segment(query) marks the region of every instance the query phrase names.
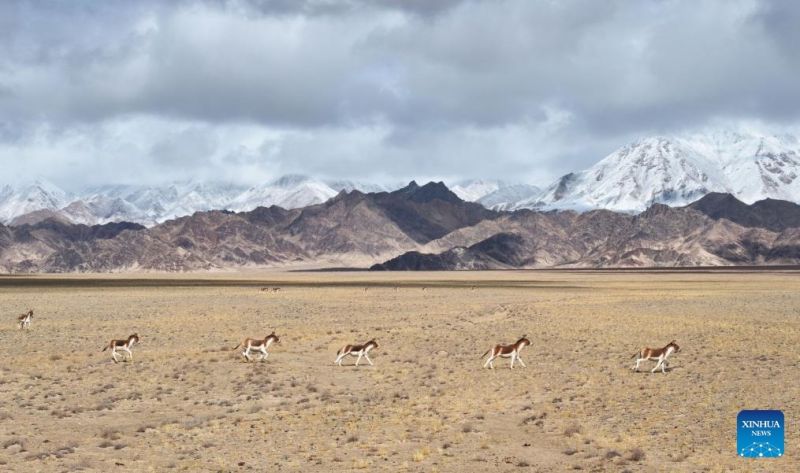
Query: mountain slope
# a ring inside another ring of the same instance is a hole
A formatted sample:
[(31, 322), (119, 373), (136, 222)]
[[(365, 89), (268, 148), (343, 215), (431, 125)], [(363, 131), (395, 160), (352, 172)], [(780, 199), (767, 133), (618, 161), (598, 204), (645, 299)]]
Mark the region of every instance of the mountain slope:
[(5, 223), (42, 221), (46, 216), (41, 211), (53, 212), (53, 218), (89, 225), (123, 221), (131, 221), (149, 226), (202, 211), (226, 209), (244, 212), (263, 206), (277, 205), (288, 209), (301, 208), (324, 202), (338, 194), (342, 190), (357, 190), (375, 192), (386, 191), (393, 188), (367, 183), (348, 181), (333, 181), (327, 182), (300, 175), (287, 175), (273, 181), (249, 187), (223, 182), (199, 182), (189, 181), (147, 186), (127, 185), (95, 186), (73, 195), (42, 179), (30, 183), (0, 188), (0, 222)]
[(730, 193), (747, 203), (770, 198), (800, 202), (800, 142), (793, 136), (764, 134), (749, 130), (710, 130), (704, 133), (686, 136), (650, 137), (637, 141), (619, 149), (586, 170), (565, 175), (545, 189), (542, 194), (518, 201), (512, 208), (568, 208), (580, 210), (599, 208), (628, 212), (641, 211), (653, 204), (685, 205), (711, 192)]
[(54, 184), (39, 177), (35, 181), (19, 183), (12, 185), (8, 184), (0, 187), (0, 222), (8, 222), (17, 217), (34, 211), (43, 210), (56, 211), (68, 203), (71, 196), (66, 192)]
[[(488, 227), (483, 223), (477, 226), (484, 229), (464, 228), (445, 237), (446, 243), (432, 242), (427, 248), (450, 248), (435, 253), (409, 252), (372, 267), (379, 270), (499, 269), (549, 267), (613, 267), (784, 264), (800, 264), (800, 228), (789, 226), (789, 222), (780, 223), (779, 230), (757, 225), (749, 227), (718, 216), (713, 218), (690, 206), (678, 208), (656, 203), (644, 212), (636, 215), (600, 210), (579, 213), (570, 211), (546, 212), (520, 211), (502, 216)], [(502, 230), (486, 237), (494, 229)]]
[(744, 203), (729, 194), (710, 193), (687, 207), (697, 210), (714, 219), (726, 219), (746, 227), (758, 227), (780, 232), (789, 228), (800, 227), (800, 205), (791, 202), (773, 199), (766, 199), (758, 201), (750, 205)]
[(366, 267), (376, 264), (378, 269), (494, 269), (553, 267), (597, 267), (800, 264), (800, 205), (771, 199), (747, 205), (729, 195), (711, 194), (687, 206), (677, 208), (655, 203), (644, 212), (634, 215), (606, 210), (574, 211), (493, 211), (475, 203), (465, 202), (440, 183), (412, 184), (392, 192), (363, 193), (357, 190), (340, 193), (326, 202), (297, 209), (285, 209), (274, 205), (245, 212), (214, 210), (198, 212), (146, 228), (132, 223), (97, 225), (72, 224), (44, 210), (43, 219), (11, 227), (0, 225), (0, 272), (131, 271), (141, 270), (186, 271), (248, 267)]
[[(293, 264), (366, 266), (404, 252), (420, 248), (421, 244), (458, 229), (500, 215), (477, 204), (464, 202), (440, 183), (430, 183), (423, 186), (412, 183), (397, 191), (365, 194), (358, 191), (344, 192), (323, 203), (290, 210), (275, 206), (258, 208), (250, 212), (207, 211), (171, 220), (146, 229), (137, 225), (128, 227), (113, 238), (104, 238), (87, 230), (95, 227), (68, 224), (51, 219), (32, 225), (5, 228), (6, 247), (0, 255), (0, 268), (9, 271), (102, 271), (139, 269), (177, 271), (248, 266), (280, 266)], [(85, 238), (72, 238), (73, 234), (90, 236)]]

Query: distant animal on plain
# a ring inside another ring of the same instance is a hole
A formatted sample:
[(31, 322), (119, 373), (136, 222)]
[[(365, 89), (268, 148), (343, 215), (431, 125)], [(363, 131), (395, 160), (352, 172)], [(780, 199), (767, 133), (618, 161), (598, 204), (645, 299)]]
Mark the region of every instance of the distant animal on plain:
[(515, 361), (519, 361), (522, 366), (526, 367), (525, 362), (520, 358), (520, 353), (525, 347), (530, 345), (531, 343), (524, 334), (521, 338), (514, 343), (509, 345), (496, 345), (483, 354), (481, 358), (489, 355), (483, 366), (484, 368), (488, 367), (494, 370), (493, 361), (498, 357), (507, 358), (511, 358), (510, 368), (513, 369)]
[(373, 339), (361, 345), (346, 345), (337, 352), (337, 357), (334, 363), (342, 367), (342, 361), (344, 357), (348, 355), (358, 357), (356, 361), (355, 365), (357, 367), (362, 357), (366, 358), (369, 364), (374, 365), (368, 355), (369, 351), (375, 348), (378, 348), (378, 343)]
[(233, 350), (243, 347), (244, 349), (241, 355), (248, 361), (252, 361), (250, 354), (251, 350), (256, 351), (261, 353), (259, 360), (265, 360), (269, 355), (267, 348), (273, 343), (280, 343), (279, 337), (273, 332), (262, 339), (247, 338), (237, 345)]
[(680, 351), (680, 347), (677, 345), (675, 340), (673, 340), (662, 348), (655, 348), (643, 347), (631, 357), (636, 358), (636, 362), (632, 369), (634, 371), (638, 371), (641, 362), (648, 360), (657, 360), (656, 366), (651, 371), (653, 374), (660, 366), (662, 373), (665, 373), (665, 369), (668, 364), (668, 358), (672, 353), (676, 353)]
[(32, 309), (27, 312), (22, 314), (17, 317), (17, 321), (20, 329), (25, 329), (30, 327), (34, 313)]
[(124, 340), (116, 339), (111, 340), (101, 351), (105, 351), (110, 348), (112, 357), (115, 363), (118, 362), (117, 357), (117, 350), (121, 350), (127, 352), (132, 362), (133, 356), (131, 349), (135, 344), (139, 343), (140, 338), (139, 338), (138, 334), (134, 333)]

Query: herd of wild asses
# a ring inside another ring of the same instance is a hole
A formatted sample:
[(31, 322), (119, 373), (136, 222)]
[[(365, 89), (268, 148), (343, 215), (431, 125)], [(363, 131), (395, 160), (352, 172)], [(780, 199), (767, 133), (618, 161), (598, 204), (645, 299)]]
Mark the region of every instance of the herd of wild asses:
[[(481, 359), (487, 357), (482, 367), (494, 369), (494, 361), (497, 357), (510, 359), (510, 368), (513, 369), (515, 363), (519, 363), (522, 367), (527, 367), (520, 355), (523, 349), (532, 343), (524, 334), (516, 342), (507, 345), (499, 344), (495, 345), (481, 355)], [(656, 366), (650, 371), (654, 373), (660, 368), (665, 374), (669, 356), (680, 351), (677, 341), (673, 340), (662, 348), (643, 347), (631, 357), (636, 359), (632, 370), (638, 371), (641, 363), (649, 360), (656, 361)], [(231, 350), (243, 349), (241, 354), (245, 361), (252, 361), (251, 352), (256, 352), (260, 354), (259, 361), (266, 360), (269, 355), (268, 349), (272, 343), (280, 344), (280, 339), (274, 331), (262, 339), (246, 338)], [(364, 358), (370, 365), (374, 365), (369, 356), (370, 351), (379, 347), (378, 342), (374, 338), (362, 344), (347, 344), (337, 351), (334, 364), (341, 366), (343, 359), (348, 356), (356, 357), (355, 366)], [(111, 350), (111, 355), (114, 362), (118, 362), (118, 351), (128, 354), (128, 360), (133, 361), (132, 347), (140, 342), (139, 334), (135, 333), (124, 339), (112, 339), (104, 346), (102, 351)], [(31, 328), (34, 311), (31, 309), (16, 317), (19, 329), (23, 330)], [(259, 290), (265, 292), (281, 292), (281, 287), (264, 287)], [(368, 291), (369, 287), (365, 287), (363, 291)], [(126, 360), (123, 353), (121, 359)], [(398, 290), (396, 285), (393, 290)]]

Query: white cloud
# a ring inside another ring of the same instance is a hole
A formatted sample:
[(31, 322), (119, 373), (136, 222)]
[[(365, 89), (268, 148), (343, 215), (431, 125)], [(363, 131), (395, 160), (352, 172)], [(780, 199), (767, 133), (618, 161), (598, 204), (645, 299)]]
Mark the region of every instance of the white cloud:
[(776, 128), (795, 124), (800, 114), (800, 91), (794, 83), (800, 69), (793, 19), (800, 18), (800, 8), (795, 3), (750, 0), (609, 2), (579, 1), (478, 0), (424, 1), (298, 0), (150, 2), (7, 2), (0, 6), (0, 161), (8, 173), (41, 174), (69, 186), (109, 181), (159, 181), (185, 176), (253, 181), (292, 171), (334, 177), (403, 179), (480, 177), (523, 178), (537, 184), (591, 163), (636, 135), (696, 128), (718, 121), (757, 121)]

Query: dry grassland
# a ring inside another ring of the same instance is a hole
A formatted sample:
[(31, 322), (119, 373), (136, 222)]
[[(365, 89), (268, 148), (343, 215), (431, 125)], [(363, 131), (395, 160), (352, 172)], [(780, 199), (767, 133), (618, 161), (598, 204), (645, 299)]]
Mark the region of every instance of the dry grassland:
[[(796, 273), (619, 273), (525, 272), (371, 274), (365, 273), (247, 273), (198, 276), (188, 283), (174, 276), (129, 282), (124, 278), (0, 279), (0, 471), (509, 471), (800, 471), (800, 276)], [(779, 460), (746, 460), (735, 457), (735, 416), (742, 408), (782, 408), (786, 417), (786, 456)], [(660, 346), (675, 338), (682, 348), (667, 374), (633, 373), (631, 356), (642, 345)], [(496, 342), (510, 343), (525, 333), (533, 343), (522, 354), (529, 368), (508, 370), (508, 360), (497, 361), (495, 371), (481, 369), (480, 355)], [(232, 348), (245, 336), (262, 337), (275, 329), (282, 339), (265, 362), (245, 363)], [(375, 336), (381, 347), (370, 354), (376, 366), (334, 367), (335, 350), (345, 343), (361, 343)], [(142, 337), (133, 362), (114, 364), (101, 348), (111, 338), (123, 338), (136, 331)], [(36, 312), (30, 332), (15, 327), (14, 316), (30, 306)], [(260, 286), (282, 286), (280, 293), (262, 292)]]

